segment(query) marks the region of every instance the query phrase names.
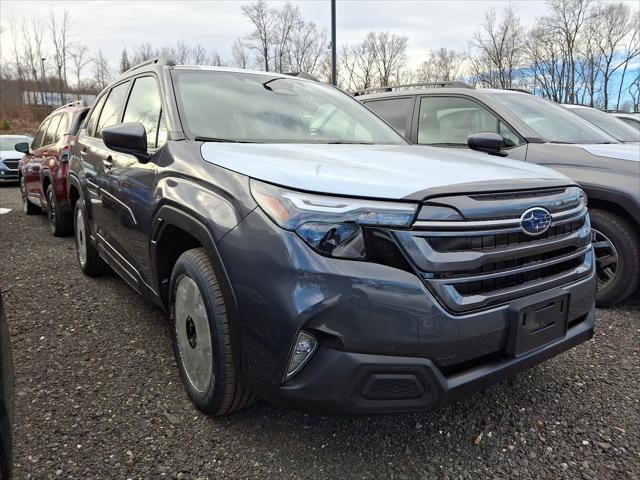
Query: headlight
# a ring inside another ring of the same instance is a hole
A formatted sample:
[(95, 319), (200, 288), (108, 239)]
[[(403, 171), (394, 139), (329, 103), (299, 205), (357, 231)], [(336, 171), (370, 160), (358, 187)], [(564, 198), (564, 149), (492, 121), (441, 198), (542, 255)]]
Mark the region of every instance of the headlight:
[(251, 179), (250, 184), (252, 194), (257, 203), (272, 220), (282, 228), (296, 232), (307, 244), (320, 253), (334, 257), (356, 259), (367, 259), (361, 226), (384, 226), (400, 228), (410, 226), (416, 216), (417, 204), (368, 200), (326, 196), (295, 191), (257, 181)]

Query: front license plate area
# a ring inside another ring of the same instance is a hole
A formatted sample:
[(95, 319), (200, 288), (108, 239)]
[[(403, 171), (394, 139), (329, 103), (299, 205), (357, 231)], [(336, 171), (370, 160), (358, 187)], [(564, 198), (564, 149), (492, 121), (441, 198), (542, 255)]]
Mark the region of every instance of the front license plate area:
[(509, 339), (506, 351), (507, 355), (514, 357), (522, 355), (560, 339), (566, 335), (569, 303), (569, 294), (563, 294), (525, 305), (512, 305), (511, 312)]

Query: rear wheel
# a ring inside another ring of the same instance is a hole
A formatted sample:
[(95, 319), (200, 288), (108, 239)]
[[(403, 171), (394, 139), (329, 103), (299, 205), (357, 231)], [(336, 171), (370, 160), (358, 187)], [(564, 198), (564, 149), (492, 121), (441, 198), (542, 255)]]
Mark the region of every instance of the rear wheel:
[(103, 273), (107, 270), (107, 265), (100, 257), (97, 251), (91, 242), (89, 236), (89, 228), (82, 199), (81, 198), (75, 203), (74, 214), (74, 234), (77, 256), (80, 267), (85, 274), (89, 276), (97, 276)]
[(55, 236), (68, 236), (72, 231), (72, 220), (68, 214), (61, 212), (55, 197), (53, 186), (49, 185), (46, 191), (47, 204), (46, 205), (46, 210), (50, 231)]
[(42, 209), (30, 201), (27, 196), (26, 186), (26, 182), (24, 177), (20, 177), (20, 189), (22, 204), (23, 212), (28, 215), (42, 214)]
[(170, 282), (170, 308), (171, 330), (175, 355), (182, 380), (191, 399), (198, 409), (207, 414), (214, 415), (228, 414), (246, 407), (255, 401), (255, 397), (239, 383), (233, 362), (226, 303), (222, 294), (220, 284), (205, 250), (200, 247), (183, 253), (175, 263)]
[(596, 299), (596, 304), (602, 308), (623, 301), (637, 289), (640, 278), (640, 247), (635, 230), (627, 220), (620, 216), (605, 210), (593, 209), (590, 213), (592, 228), (592, 240), (596, 261), (596, 269), (598, 288)]

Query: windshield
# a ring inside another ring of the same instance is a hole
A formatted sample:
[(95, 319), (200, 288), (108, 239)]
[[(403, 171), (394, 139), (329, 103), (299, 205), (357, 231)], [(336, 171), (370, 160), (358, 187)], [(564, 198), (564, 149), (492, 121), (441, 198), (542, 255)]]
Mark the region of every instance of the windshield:
[(587, 120), (619, 140), (625, 142), (640, 142), (640, 131), (635, 130), (617, 118), (609, 114), (593, 108), (571, 108), (570, 111)]
[(172, 74), (182, 123), (192, 138), (216, 141), (272, 143), (355, 143), (378, 144), (407, 144), (403, 138), (360, 103), (336, 89), (325, 84), (292, 78), (283, 78), (257, 74), (219, 71), (174, 70)]
[(23, 142), (31, 143), (33, 139), (31, 137), (23, 136), (0, 136), (0, 150), (5, 151), (14, 150), (15, 144)]
[(524, 122), (539, 136), (548, 141), (556, 143), (584, 143), (588, 144), (601, 143), (618, 143), (617, 140), (585, 120), (562, 107), (549, 101), (533, 95), (509, 92), (485, 92)]

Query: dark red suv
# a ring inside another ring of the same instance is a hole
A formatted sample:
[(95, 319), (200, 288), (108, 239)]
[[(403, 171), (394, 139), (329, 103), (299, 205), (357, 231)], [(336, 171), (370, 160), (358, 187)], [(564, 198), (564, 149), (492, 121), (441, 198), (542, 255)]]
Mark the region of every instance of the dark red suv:
[(40, 125), (30, 149), (28, 143), (18, 143), (15, 148), (25, 154), (19, 164), (19, 177), (23, 208), (25, 214), (41, 214), (43, 209), (46, 211), (51, 232), (57, 236), (72, 234), (72, 217), (68, 200), (67, 183), (68, 159), (69, 152), (79, 128), (90, 108), (80, 100), (60, 107), (47, 116)]

